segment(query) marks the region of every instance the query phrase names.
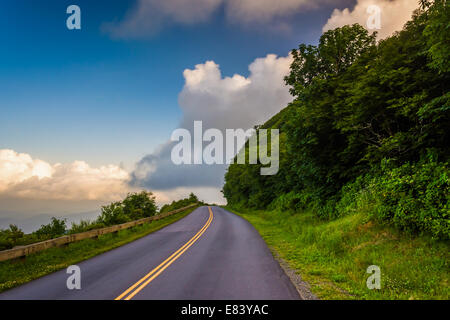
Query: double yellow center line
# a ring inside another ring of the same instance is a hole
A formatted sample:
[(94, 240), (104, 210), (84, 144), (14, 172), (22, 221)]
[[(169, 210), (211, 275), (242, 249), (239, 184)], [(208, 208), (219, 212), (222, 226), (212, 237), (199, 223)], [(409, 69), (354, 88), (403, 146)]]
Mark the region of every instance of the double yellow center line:
[(210, 225), (213, 219), (213, 214), (212, 209), (208, 206), (209, 213), (209, 217), (207, 221), (203, 227), (185, 244), (179, 249), (175, 252), (159, 265), (138, 281), (121, 294), (114, 300), (129, 300), (132, 298), (144, 288), (176, 260), (191, 246), (200, 238)]

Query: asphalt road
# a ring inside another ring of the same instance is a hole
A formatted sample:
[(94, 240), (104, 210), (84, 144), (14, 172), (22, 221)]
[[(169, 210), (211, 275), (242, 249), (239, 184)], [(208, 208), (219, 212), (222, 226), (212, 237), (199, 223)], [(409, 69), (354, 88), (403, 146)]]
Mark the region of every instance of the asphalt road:
[(69, 276), (65, 269), (43, 277), (21, 286), (0, 294), (1, 299), (138, 299), (240, 300), (269, 299), (300, 299), (297, 291), (274, 258), (257, 231), (245, 220), (219, 207), (200, 207), (184, 218), (160, 230), (133, 242), (90, 259), (79, 263), (81, 274), (81, 289), (68, 290), (66, 283)]

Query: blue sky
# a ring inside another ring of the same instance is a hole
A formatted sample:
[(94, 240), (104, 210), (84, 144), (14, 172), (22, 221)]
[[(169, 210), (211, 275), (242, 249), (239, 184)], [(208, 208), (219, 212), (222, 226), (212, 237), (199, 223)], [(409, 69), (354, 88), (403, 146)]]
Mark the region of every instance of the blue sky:
[[(301, 42), (316, 42), (326, 21), (335, 5), (301, 13), (289, 19), (292, 32), (277, 32), (273, 30), (227, 22), (221, 8), (207, 21), (196, 25), (172, 25), (151, 36), (141, 39), (113, 39), (102, 27), (105, 23), (122, 20), (136, 1), (75, 1), (47, 0), (33, 1), (17, 0), (2, 2), (0, 14), (0, 34), (3, 48), (0, 52), (0, 148), (9, 148), (52, 163), (84, 160), (93, 165), (124, 162), (128, 167), (168, 138), (182, 116), (177, 101), (184, 82), (182, 71), (209, 60), (219, 63), (223, 75), (248, 74), (248, 65), (256, 58), (271, 53), (284, 55)], [(66, 7), (71, 4), (79, 5), (82, 12), (82, 30), (72, 32), (66, 28)], [(341, 8), (353, 1), (339, 1)]]

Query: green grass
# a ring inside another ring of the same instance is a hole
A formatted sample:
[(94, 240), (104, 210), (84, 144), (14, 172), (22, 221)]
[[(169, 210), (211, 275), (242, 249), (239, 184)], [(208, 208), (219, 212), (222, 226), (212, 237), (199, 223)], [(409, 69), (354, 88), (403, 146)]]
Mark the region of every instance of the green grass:
[[(311, 285), (312, 292), (322, 299), (449, 299), (449, 256), (449, 242), (433, 240), (427, 237), (418, 237), (405, 234), (384, 226), (378, 225), (369, 220), (365, 214), (359, 213), (347, 216), (331, 221), (319, 221), (311, 212), (297, 213), (257, 211), (240, 212), (227, 208), (253, 224), (270, 247), (274, 250)], [(369, 290), (366, 285), (366, 280), (370, 275), (366, 271), (369, 265), (378, 265), (381, 270), (381, 290)]]
[(194, 207), (187, 210), (159, 220), (114, 233), (103, 235), (95, 239), (88, 239), (73, 243), (63, 247), (54, 248), (48, 249), (38, 253), (30, 255), (25, 258), (0, 262), (0, 292), (22, 284), (90, 258), (138, 239), (162, 228), (181, 219), (193, 211), (197, 207)]

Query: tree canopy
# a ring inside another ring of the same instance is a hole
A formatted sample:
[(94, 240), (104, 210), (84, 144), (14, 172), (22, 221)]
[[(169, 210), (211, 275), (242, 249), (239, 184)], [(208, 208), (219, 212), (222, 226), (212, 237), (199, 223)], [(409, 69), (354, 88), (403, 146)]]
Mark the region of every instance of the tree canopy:
[[(416, 175), (431, 185), (444, 180), (441, 192), (448, 192), (449, 122), (449, 33), (450, 11), (446, 0), (437, 0), (433, 2), (423, 1), (422, 9), (416, 11), (403, 30), (377, 43), (374, 34), (369, 34), (361, 25), (346, 26), (325, 32), (321, 37), (318, 46), (302, 44), (292, 52), (293, 60), (289, 75), (285, 78), (286, 84), (290, 86), (294, 101), (260, 128), (276, 128), (280, 130), (280, 172), (274, 176), (259, 176), (259, 165), (230, 165), (226, 174), (223, 192), (230, 205), (258, 208), (268, 208), (286, 200), (295, 210), (313, 205), (319, 216), (329, 218), (337, 215), (338, 205), (348, 187), (365, 177), (371, 176), (380, 188), (394, 176), (392, 169), (401, 168), (405, 175), (412, 173), (403, 166), (421, 163), (430, 170), (442, 170), (434, 175)], [(432, 218), (427, 212), (421, 219), (437, 219), (442, 227), (438, 233), (449, 233), (448, 198), (440, 194), (431, 196), (443, 200), (435, 204), (441, 211)], [(432, 227), (418, 227), (420, 223), (411, 218), (411, 210), (417, 213), (421, 204), (413, 208), (408, 208), (410, 228), (430, 231)], [(412, 201), (419, 201), (426, 191), (417, 184), (410, 191)], [(394, 210), (398, 203), (394, 201), (390, 210)]]

